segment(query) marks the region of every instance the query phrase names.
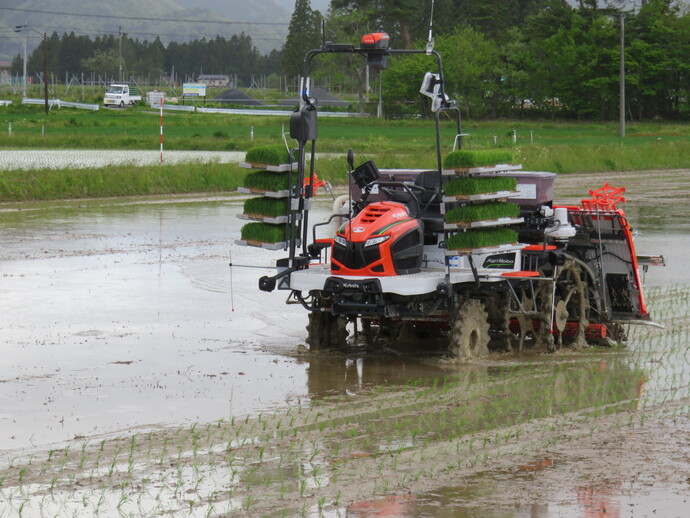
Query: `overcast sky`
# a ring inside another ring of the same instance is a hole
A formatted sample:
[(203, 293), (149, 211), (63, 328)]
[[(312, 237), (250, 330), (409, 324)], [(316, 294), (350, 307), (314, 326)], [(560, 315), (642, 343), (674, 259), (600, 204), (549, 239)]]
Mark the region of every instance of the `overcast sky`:
[[(330, 4), (330, 0), (311, 0), (310, 2), (312, 9), (322, 11), (323, 13), (327, 12), (328, 8)], [(288, 12), (292, 13), (294, 9), (295, 5), (295, 0), (274, 0), (279, 4), (285, 8)]]

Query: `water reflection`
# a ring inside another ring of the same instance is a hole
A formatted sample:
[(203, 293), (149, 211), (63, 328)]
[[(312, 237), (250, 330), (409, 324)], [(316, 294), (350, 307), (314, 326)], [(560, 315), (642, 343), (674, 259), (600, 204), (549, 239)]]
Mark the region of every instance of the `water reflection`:
[(356, 402), (358, 391), (367, 387), (376, 387), (381, 399), (376, 406), (361, 409), (348, 420), (355, 429), (365, 431), (356, 444), (357, 451), (372, 454), (391, 449), (391, 443), (397, 449), (414, 445), (422, 441), (440, 441), (528, 422), (546, 417), (578, 413), (594, 418), (637, 408), (646, 376), (644, 372), (622, 356), (610, 354), (603, 357), (599, 356), (558, 361), (554, 356), (543, 362), (518, 361), (508, 364), (459, 366), (450, 374), (439, 367), (422, 364), (414, 360), (375, 358), (306, 358), (309, 391), (315, 399)]

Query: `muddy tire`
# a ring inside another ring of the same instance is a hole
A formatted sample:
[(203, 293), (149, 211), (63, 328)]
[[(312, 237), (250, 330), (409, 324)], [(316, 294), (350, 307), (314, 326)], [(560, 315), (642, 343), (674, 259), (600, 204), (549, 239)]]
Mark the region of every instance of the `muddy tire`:
[[(541, 324), (539, 333), (540, 341), (546, 340), (548, 350), (552, 352), (566, 344), (575, 347), (586, 347), (586, 330), (589, 323), (590, 306), (588, 297), (586, 277), (579, 265), (570, 259), (555, 273), (555, 286), (548, 282), (541, 283), (537, 289), (537, 307)], [(574, 332), (571, 336), (563, 336), (568, 324), (576, 324)], [(547, 277), (551, 275), (542, 271), (541, 275)], [(546, 333), (551, 335), (550, 341)]]
[(560, 270), (557, 278), (554, 305), (554, 328), (560, 346), (563, 341), (563, 332), (568, 322), (577, 322), (576, 334), (567, 340), (572, 346), (586, 346), (585, 332), (589, 322), (588, 316), (590, 307), (587, 295), (587, 288), (583, 276), (582, 269), (572, 261), (568, 261)]
[(451, 328), (449, 350), (451, 356), (464, 359), (484, 357), (489, 354), (488, 344), (490, 339), (488, 317), (486, 309), (481, 301), (474, 299), (469, 299), (461, 304), (457, 310)]
[(346, 328), (347, 322), (345, 318), (334, 315), (327, 311), (314, 311), (308, 314), (309, 321), (306, 328), (308, 332), (307, 342), (312, 351), (317, 350), (337, 348), (342, 348), (346, 347), (348, 332)]
[(535, 307), (535, 301), (532, 297), (531, 292), (527, 287), (523, 285), (516, 292), (515, 296), (509, 296), (508, 311), (509, 328), (513, 327), (511, 334), (511, 348), (521, 353), (527, 344), (534, 347), (536, 340), (536, 334), (533, 322)]

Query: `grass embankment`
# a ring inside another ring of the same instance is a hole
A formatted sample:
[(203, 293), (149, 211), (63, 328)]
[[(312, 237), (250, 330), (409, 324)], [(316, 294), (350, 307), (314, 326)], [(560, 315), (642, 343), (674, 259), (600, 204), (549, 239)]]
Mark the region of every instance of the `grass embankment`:
[[(531, 121), (467, 121), (462, 129), (471, 135), (464, 140), (466, 150), (501, 150), (512, 154), (514, 163), (521, 163), (526, 170), (562, 173), (687, 168), (690, 152), (690, 125), (651, 122), (628, 124), (626, 139), (619, 138), (617, 124)], [(160, 129), (158, 111), (144, 106), (88, 112), (65, 108), (55, 109), (46, 117), (39, 106), (12, 105), (0, 109), (0, 149), (157, 149)], [(347, 176), (346, 154), (349, 147), (355, 151), (357, 164), (374, 155), (379, 168), (436, 168), (434, 125), (430, 121), (327, 118), (319, 119), (318, 153), (336, 154), (337, 158), (317, 159), (317, 176), (334, 184), (345, 184)], [(161, 187), (170, 182), (169, 175), (177, 176), (184, 167), (105, 168), (88, 172), (35, 172), (36, 177), (51, 179), (52, 185), (63, 183), (70, 188), (60, 189), (25, 185), (25, 173), (0, 172), (1, 192), (24, 193), (20, 196), (3, 196), (0, 200), (43, 199), (47, 196), (72, 197), (74, 193), (91, 196), (112, 196), (158, 192), (189, 192), (226, 190), (229, 180), (212, 172), (223, 166), (186, 166), (189, 174), (200, 174), (201, 178), (176, 183), (170, 190)], [(207, 150), (212, 151), (247, 150), (256, 146), (282, 145), (282, 131), (287, 129), (289, 117), (274, 117), (172, 112), (164, 115), (165, 150)], [(442, 125), (443, 154), (450, 153), (455, 135), (454, 124), (444, 121)], [(127, 183), (105, 192), (98, 183), (110, 183), (105, 177), (126, 169), (131, 171), (132, 179), (117, 174), (116, 180), (126, 179)], [(55, 174), (65, 176), (64, 180), (52, 179)], [(239, 171), (231, 175), (239, 179)]]
[(246, 171), (236, 166), (216, 163), (205, 164), (192, 163), (176, 165), (165, 165), (144, 167), (121, 166), (98, 169), (87, 169), (16, 171), (0, 171), (0, 201), (20, 201), (102, 197), (228, 191), (235, 190), (242, 184)]

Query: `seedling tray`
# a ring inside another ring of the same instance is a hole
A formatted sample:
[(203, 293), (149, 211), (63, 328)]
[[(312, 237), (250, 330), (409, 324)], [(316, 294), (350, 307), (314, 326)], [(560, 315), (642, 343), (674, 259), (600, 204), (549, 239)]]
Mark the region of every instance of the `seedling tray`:
[(235, 215), (240, 219), (252, 221), (262, 222), (270, 224), (281, 224), (288, 223), (289, 218), (286, 216), (273, 217), (269, 216), (264, 216), (256, 214), (248, 214), (243, 213)]
[(481, 254), (492, 253), (521, 249), (524, 245), (516, 242), (517, 243), (511, 243), (487, 247), (470, 249), (449, 249), (445, 251), (445, 255), (449, 257), (459, 255)]
[(290, 190), (273, 191), (269, 191), (255, 188), (237, 187), (237, 192), (245, 194), (259, 194), (266, 197), (273, 198), (286, 198), (290, 196)]
[(486, 173), (494, 173), (508, 171), (522, 170), (522, 164), (513, 165), (515, 164), (498, 164), (494, 166), (487, 166), (468, 168), (463, 168), (443, 169), (441, 173), (445, 176), (455, 176), (465, 174), (470, 175)]
[(514, 197), (520, 195), (520, 191), (514, 190), (512, 191), (501, 191), (490, 193), (475, 194), (469, 195), (465, 195), (443, 196), (442, 201), (446, 203), (461, 201), (485, 201), (497, 199)]
[(522, 217), (518, 218), (500, 218), (492, 220), (485, 220), (470, 222), (466, 222), (444, 223), (444, 229), (451, 230), (462, 228), (473, 228), (490, 227), (522, 223), (524, 220)]
[(292, 170), (296, 170), (298, 166), (297, 162), (292, 163), (278, 164), (280, 165), (263, 164), (248, 162), (243, 162), (238, 165), (242, 168), (262, 170), (273, 172), (288, 172)]
[[(237, 239), (234, 243), (241, 246), (250, 246), (264, 249), (269, 250), (282, 250), (288, 247), (288, 242), (285, 241), (273, 243), (269, 243), (257, 241)], [(296, 246), (300, 247), (300, 240), (297, 240), (297, 244)]]

